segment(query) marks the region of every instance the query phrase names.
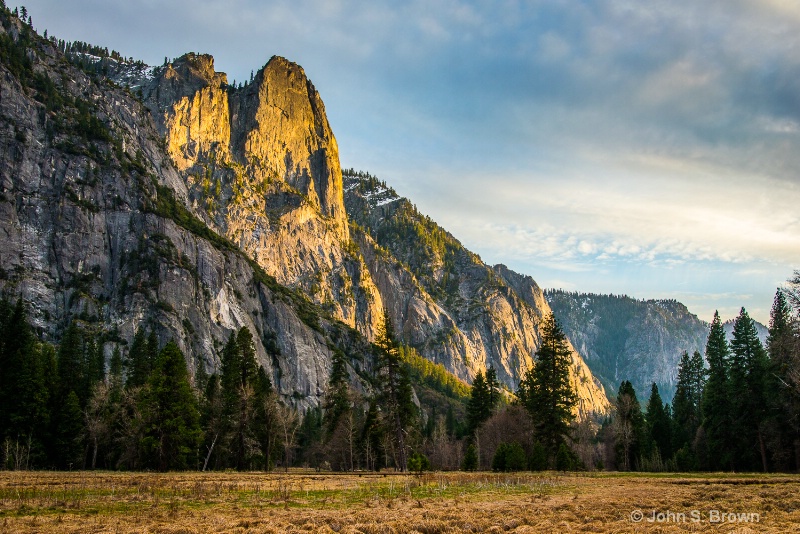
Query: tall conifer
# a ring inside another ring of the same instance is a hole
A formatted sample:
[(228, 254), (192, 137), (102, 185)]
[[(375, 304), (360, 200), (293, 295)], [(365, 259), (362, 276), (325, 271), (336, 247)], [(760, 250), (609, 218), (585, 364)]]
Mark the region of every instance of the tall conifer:
[(731, 417), (729, 406), (730, 395), (729, 382), (730, 365), (729, 358), (729, 349), (725, 334), (719, 314), (715, 312), (707, 342), (705, 358), (708, 363), (708, 377), (705, 385), (702, 400), (703, 426), (709, 454), (710, 469), (727, 469), (731, 467), (733, 458), (729, 449)]
[(176, 344), (170, 341), (159, 354), (147, 382), (148, 387), (144, 391), (142, 406), (144, 421), (144, 438), (142, 443), (146, 460), (150, 467), (163, 471), (188, 469), (196, 466), (198, 459), (198, 447), (201, 436), (196, 398), (192, 390), (184, 356)]
[(378, 355), (378, 377), (381, 407), (385, 412), (384, 419), (388, 431), (394, 439), (396, 467), (402, 471), (407, 471), (408, 452), (407, 448), (408, 434), (412, 427), (415, 419), (415, 407), (412, 401), (412, 390), (408, 371), (401, 358), (399, 347), (388, 312), (384, 309), (382, 324), (377, 337), (376, 344)]
[(577, 402), (577, 395), (569, 380), (569, 374), (571, 363), (571, 353), (567, 339), (555, 317), (551, 313), (543, 320), (541, 344), (536, 354), (536, 362), (532, 370), (528, 370), (520, 385), (520, 397), (531, 416), (537, 438), (544, 446), (551, 458), (555, 458), (559, 448), (570, 436), (570, 424), (575, 418), (573, 410)]
[(768, 470), (768, 464), (764, 424), (767, 417), (767, 399), (765, 389), (767, 377), (768, 361), (766, 353), (758, 337), (754, 322), (743, 307), (735, 322), (731, 344), (730, 386), (731, 434), (730, 444), (734, 468), (753, 470), (757, 469)]

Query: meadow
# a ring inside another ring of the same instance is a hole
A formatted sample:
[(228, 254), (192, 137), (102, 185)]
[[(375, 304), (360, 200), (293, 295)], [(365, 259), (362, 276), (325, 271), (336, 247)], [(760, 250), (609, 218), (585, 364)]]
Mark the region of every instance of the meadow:
[(336, 532), (340, 533), (557, 532), (796, 532), (800, 526), (800, 477), (787, 475), (559, 473), (427, 473), (419, 475), (360, 473), (339, 474), (293, 471), (286, 473), (225, 473), (0, 472), (0, 531), (19, 533), (197, 533), (216, 532), (233, 533)]

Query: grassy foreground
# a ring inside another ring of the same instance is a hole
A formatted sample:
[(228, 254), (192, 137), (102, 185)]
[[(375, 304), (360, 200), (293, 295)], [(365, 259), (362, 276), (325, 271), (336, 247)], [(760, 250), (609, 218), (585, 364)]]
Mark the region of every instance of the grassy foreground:
[(781, 475), (638, 475), (608, 473), (577, 475), (546, 473), (495, 474), (491, 473), (433, 473), (421, 475), (343, 474), (291, 472), (287, 474), (241, 473), (177, 473), (163, 474), (99, 472), (58, 473), (48, 472), (0, 472), (0, 532), (109, 532), (196, 533), (297, 532), (384, 533), (399, 532), (443, 533), (450, 532), (796, 532), (800, 527), (800, 477)]

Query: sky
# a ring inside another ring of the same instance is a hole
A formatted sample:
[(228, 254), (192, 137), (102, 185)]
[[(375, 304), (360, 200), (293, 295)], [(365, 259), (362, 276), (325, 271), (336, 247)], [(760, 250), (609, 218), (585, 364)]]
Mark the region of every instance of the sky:
[(342, 167), (368, 171), (389, 183), (489, 264), (501, 263), (533, 277), (541, 286), (584, 292), (624, 294), (640, 299), (675, 298), (705, 321), (718, 309), (723, 319), (734, 318), (742, 307), (766, 325), (775, 291), (800, 267), (800, 3), (795, 0), (683, 0), (420, 1), (254, 0), (28, 0), (25, 4), (37, 30), (65, 39), (86, 41), (156, 65), (187, 52), (210, 53), (229, 80), (246, 80), (275, 54), (300, 64), (321, 94), (339, 146)]

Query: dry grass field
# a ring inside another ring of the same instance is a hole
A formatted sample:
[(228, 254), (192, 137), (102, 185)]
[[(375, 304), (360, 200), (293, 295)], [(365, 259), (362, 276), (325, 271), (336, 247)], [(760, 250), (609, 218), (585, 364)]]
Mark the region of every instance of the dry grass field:
[(24, 533), (160, 533), (337, 532), (341, 533), (554, 532), (800, 532), (800, 477), (772, 475), (666, 475), (596, 474), (574, 475), (549, 474), (433, 473), (419, 476), (407, 475), (303, 473), (274, 474), (252, 473), (185, 473), (157, 474), (101, 472), (56, 473), (46, 472), (0, 472), (0, 532)]

